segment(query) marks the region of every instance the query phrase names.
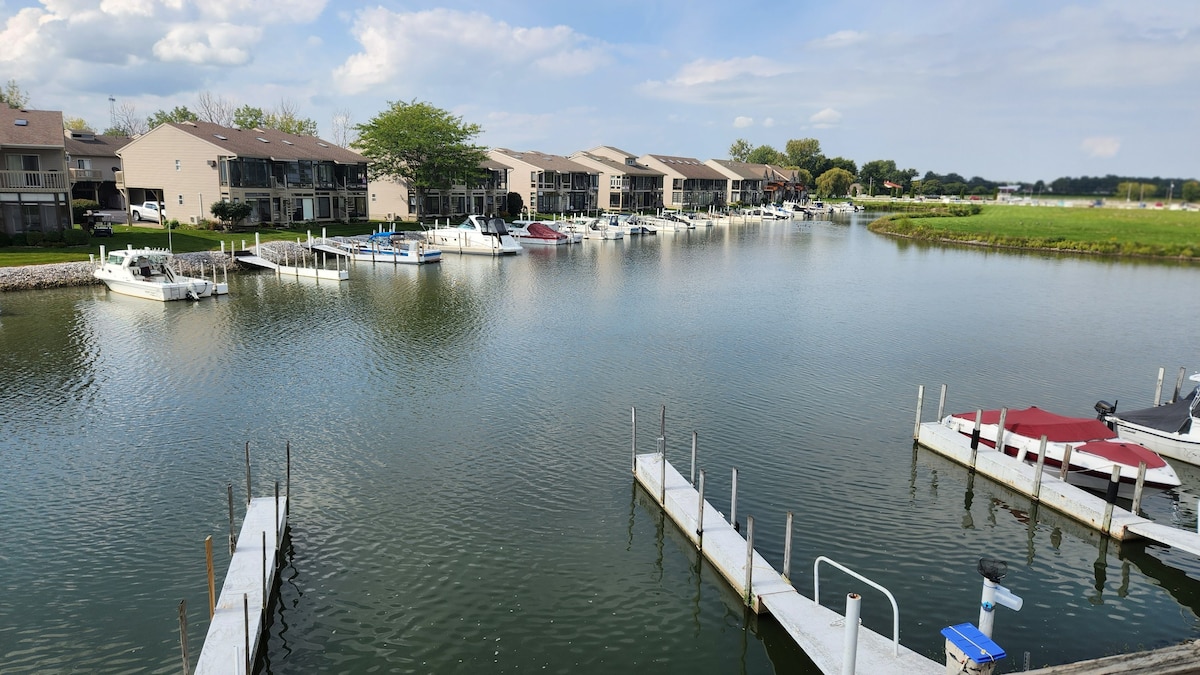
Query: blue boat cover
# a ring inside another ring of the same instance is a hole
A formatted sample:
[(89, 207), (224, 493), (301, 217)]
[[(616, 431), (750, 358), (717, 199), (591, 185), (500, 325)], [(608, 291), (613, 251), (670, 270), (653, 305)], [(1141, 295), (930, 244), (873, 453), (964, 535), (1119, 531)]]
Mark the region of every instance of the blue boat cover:
[(990, 638), (986, 636), (974, 625), (970, 623), (963, 623), (942, 629), (941, 633), (968, 657), (976, 663), (985, 663), (997, 661), (1007, 656), (1005, 651)]

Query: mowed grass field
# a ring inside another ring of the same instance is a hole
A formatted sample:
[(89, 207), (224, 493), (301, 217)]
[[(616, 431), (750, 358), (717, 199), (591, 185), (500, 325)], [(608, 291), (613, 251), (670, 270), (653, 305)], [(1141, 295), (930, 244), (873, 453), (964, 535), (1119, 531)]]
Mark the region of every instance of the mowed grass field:
[(1178, 258), (1200, 258), (1200, 212), (1142, 209), (984, 205), (978, 214), (955, 216), (943, 211), (927, 214), (894, 214), (871, 224), (873, 231), (930, 240), (940, 240), (1009, 247), (1062, 250), (1113, 255), (1156, 256)]

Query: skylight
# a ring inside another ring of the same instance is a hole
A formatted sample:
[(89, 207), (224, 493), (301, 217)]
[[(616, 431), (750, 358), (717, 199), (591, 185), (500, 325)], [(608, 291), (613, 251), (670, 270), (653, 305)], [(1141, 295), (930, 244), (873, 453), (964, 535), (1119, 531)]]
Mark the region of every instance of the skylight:
[(318, 141), (317, 144), (321, 147), (329, 148), (327, 147), (330, 147), (326, 144), (322, 142)]
[(295, 145), (291, 141), (285, 140), (280, 141), (285, 144), (291, 145)]
[(219, 134), (214, 133), (213, 136), (220, 140), (228, 140), (226, 136)]
[(269, 140), (262, 137), (256, 137), (257, 140), (264, 143), (268, 143), (270, 142)]
[(25, 119), (16, 119), (13, 123), (17, 126), (27, 126), (29, 122)]

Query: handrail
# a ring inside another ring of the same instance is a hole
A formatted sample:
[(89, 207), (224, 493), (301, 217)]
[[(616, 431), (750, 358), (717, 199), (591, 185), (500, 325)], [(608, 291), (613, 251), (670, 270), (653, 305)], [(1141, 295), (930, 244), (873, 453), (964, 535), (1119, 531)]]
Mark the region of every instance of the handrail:
[(819, 556), (814, 563), (814, 602), (820, 605), (819, 594), (820, 585), (819, 576), (819, 566), (821, 562), (825, 562), (858, 579), (884, 593), (891, 602), (893, 610), (893, 655), (898, 657), (899, 638), (898, 640), (899, 630), (898, 605), (893, 595), (883, 586), (824, 556)]

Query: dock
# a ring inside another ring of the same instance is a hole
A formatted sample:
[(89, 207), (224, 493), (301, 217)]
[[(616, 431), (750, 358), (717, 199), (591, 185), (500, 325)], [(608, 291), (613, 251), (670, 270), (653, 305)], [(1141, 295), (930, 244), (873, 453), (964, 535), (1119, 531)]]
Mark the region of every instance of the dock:
[(233, 252), (234, 259), (238, 262), (276, 271), (277, 276), (291, 276), (342, 281), (349, 279), (349, 272), (345, 269), (327, 269), (316, 267), (301, 267), (279, 264), (262, 257), (251, 251), (245, 250), (237, 250)]
[[(1146, 539), (1200, 556), (1200, 533), (1184, 530), (1154, 522), (1088, 491), (1070, 484), (1053, 472), (1040, 471), (1036, 467), (981, 443), (974, 452), (963, 435), (936, 421), (922, 422), (919, 402), (914, 439), (916, 443), (1039, 503), (1055, 510), (1093, 529), (1119, 540)], [(938, 415), (944, 410), (945, 392), (944, 386)]]
[[(665, 460), (665, 452), (637, 454), (635, 439), (632, 466), (636, 482), (660, 505), (664, 512), (741, 597), (754, 612), (770, 614), (825, 674), (844, 673), (843, 665), (853, 659), (860, 673), (908, 675), (939, 674), (946, 672), (945, 665), (927, 658), (899, 644), (898, 609), (894, 616), (894, 636), (885, 637), (799, 593), (784, 575), (779, 572), (753, 548), (753, 517), (747, 518), (746, 537), (706, 500), (702, 500), (703, 472), (697, 489)], [(848, 622), (857, 627), (857, 648), (848, 653), (846, 646)], [(819, 591), (819, 565), (828, 559), (818, 558), (814, 565), (815, 597)], [(790, 558), (790, 538), (785, 558)]]
[(276, 581), (280, 540), (287, 527), (288, 496), (250, 499), (219, 599), (214, 606), (210, 623), (194, 673), (198, 675), (239, 674), (253, 673), (263, 631), (265, 616)]

